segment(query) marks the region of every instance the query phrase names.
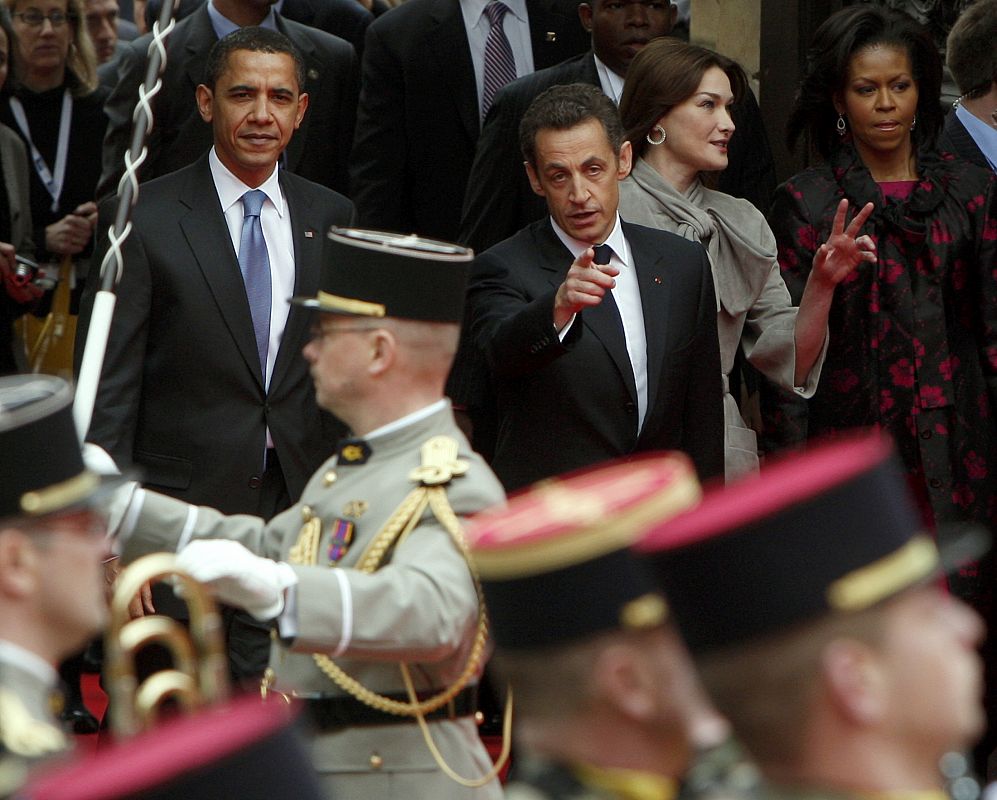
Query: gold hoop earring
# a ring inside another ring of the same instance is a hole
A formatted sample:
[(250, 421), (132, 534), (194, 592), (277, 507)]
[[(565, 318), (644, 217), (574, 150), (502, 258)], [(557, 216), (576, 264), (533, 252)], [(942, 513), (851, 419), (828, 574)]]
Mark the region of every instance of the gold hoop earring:
[[(656, 124), (646, 136), (646, 140), (650, 145), (655, 146), (662, 144), (666, 139), (666, 133), (662, 126)], [(652, 132), (656, 132), (658, 134), (658, 138), (652, 138)]]

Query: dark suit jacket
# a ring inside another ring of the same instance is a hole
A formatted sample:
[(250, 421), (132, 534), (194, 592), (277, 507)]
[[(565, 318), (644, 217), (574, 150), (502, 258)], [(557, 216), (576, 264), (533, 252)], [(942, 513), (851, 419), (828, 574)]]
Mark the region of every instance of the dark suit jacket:
[(969, 162), (977, 165), (985, 169), (991, 169), (990, 165), (981, 149), (952, 109), (946, 115), (942, 134), (939, 141), (939, 149), (952, 153)]
[(283, 17), (337, 36), (349, 42), (354, 48), (358, 57), (362, 55), (364, 40), (367, 28), (374, 18), (373, 14), (362, 6), (357, 0), (284, 0), (280, 13)]
[(636, 389), (620, 317), (612, 296), (578, 314), (562, 344), (552, 324), (554, 296), (573, 260), (545, 218), (476, 257), (468, 296), (471, 339), (486, 357), (498, 397), (499, 415), (497, 445), (491, 466), (509, 491), (538, 480), (603, 461), (652, 450), (679, 449), (690, 454), (702, 478), (724, 473), (721, 375), (714, 288), (706, 253), (701, 246), (668, 233), (623, 223), (638, 275), (647, 344), (648, 411), (638, 437)]
[[(293, 136), (284, 155), (287, 170), (346, 194), (347, 186), (347, 160), (351, 144), (357, 94), (357, 62), (352, 48), (347, 42), (277, 15), (277, 26), (300, 50), (307, 66), (304, 90), (310, 95), (309, 107), (299, 129)], [(167, 43), (168, 55), (162, 90), (153, 103), (155, 123), (148, 140), (149, 156), (141, 171), (142, 180), (150, 180), (188, 165), (210, 149), (213, 141), (211, 126), (203, 122), (196, 107), (195, 89), (201, 83), (208, 52), (217, 40), (205, 5), (177, 24)], [(123, 170), (123, 157), (130, 144), (133, 112), (146, 69), (146, 52), (151, 36), (145, 35), (123, 47), (119, 57), (118, 82), (105, 107), (109, 120), (103, 151), (103, 169), (97, 192), (100, 198), (114, 193)]]
[[(458, 0), (409, 0), (378, 18), (368, 29), (363, 60), (363, 75), (351, 172), (351, 186), (361, 225), (452, 240), (457, 234), (463, 197), (480, 127), (476, 85), (469, 45)], [(535, 69), (547, 67), (588, 48), (588, 35), (580, 25), (573, 0), (527, 0)]]
[[(268, 392), (264, 388), (250, 311), (238, 263), (205, 156), (187, 168), (144, 185), (133, 215), (134, 228), (123, 249), (124, 269), (88, 440), (101, 445), (120, 465), (137, 464), (146, 485), (189, 502), (214, 506), (226, 513), (254, 511), (258, 504), (258, 480), (269, 426), (291, 498), (299, 497), (307, 480), (330, 453), (342, 428), (336, 419), (318, 410), (308, 368), (301, 351), (309, 336), (309, 313), (295, 306), (290, 311)], [(296, 270), (295, 295), (317, 292), (324, 234), (331, 224), (350, 224), (354, 210), (346, 198), (283, 170), (279, 179), (288, 204), (294, 240)], [(76, 361), (81, 357), (101, 260), (108, 243), (103, 234), (81, 311)], [(101, 228), (105, 233), (116, 203), (107, 200), (101, 207)]]
[[(533, 193), (523, 166), (523, 158), (519, 143), (519, 125), (528, 107), (539, 94), (552, 86), (579, 82), (601, 87), (593, 55), (591, 51), (557, 65), (521, 78), (505, 87), (497, 96), (487, 116), (478, 141), (476, 153), (467, 184), (458, 241), (480, 252), (512, 235), (526, 225), (546, 215), (545, 201)], [(732, 110), (737, 133), (731, 139), (728, 168), (720, 174), (718, 189), (751, 202), (763, 213), (767, 212), (775, 185), (775, 167), (759, 108), (751, 92)]]

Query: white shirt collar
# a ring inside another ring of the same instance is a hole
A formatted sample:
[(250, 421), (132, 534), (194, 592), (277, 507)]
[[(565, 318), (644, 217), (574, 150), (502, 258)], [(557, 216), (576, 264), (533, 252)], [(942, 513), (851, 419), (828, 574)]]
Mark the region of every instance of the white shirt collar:
[[(247, 185), (232, 173), (221, 161), (213, 146), (209, 153), (209, 166), (218, 196), (220, 201), (223, 214), (236, 202), (240, 201), (243, 195), (254, 188)], [(278, 177), (279, 167), (276, 163), (273, 171), (269, 177), (257, 188), (264, 192), (277, 211), (278, 215), (283, 218), (285, 211), (285, 207)]]
[[(624, 265), (629, 265), (628, 256), (628, 250), (618, 211), (615, 216), (615, 224), (610, 234), (602, 244), (607, 244), (612, 248), (614, 256)], [(559, 239), (571, 253), (573, 258), (577, 258), (580, 254), (593, 245), (574, 238), (561, 229), (552, 216), (550, 220), (554, 231)]]
[(602, 90), (616, 105), (619, 105), (624, 86), (624, 78), (620, 76), (612, 70), (593, 53), (593, 57)]
[[(240, 26), (236, 24), (223, 15), (216, 9), (212, 1), (208, 0), (207, 5), (207, 10), (212, 27), (217, 37), (220, 39), (233, 32), (240, 29)], [(272, 6), (258, 26), (277, 31), (275, 11)]]
[(963, 124), (967, 131), (979, 147), (990, 164), (992, 169), (997, 170), (997, 130), (981, 120), (962, 106), (958, 104), (954, 110), (959, 121)]
[(414, 424), (430, 416), (443, 410), (449, 406), (449, 399), (443, 398), (425, 407), (371, 431), (362, 438), (369, 442), (397, 431)]
[(0, 662), (5, 662), (24, 671), (37, 676), (50, 686), (55, 687), (58, 683), (58, 673), (50, 663), (37, 654), (7, 640), (0, 640)]
[[(489, 25), (487, 18), (483, 18), (485, 8), (491, 0), (460, 0), (460, 6), (467, 30), (471, 30), (479, 24)], [(526, 4), (526, 0), (501, 0), (509, 8), (509, 12), (521, 22), (526, 23), (528, 20)]]

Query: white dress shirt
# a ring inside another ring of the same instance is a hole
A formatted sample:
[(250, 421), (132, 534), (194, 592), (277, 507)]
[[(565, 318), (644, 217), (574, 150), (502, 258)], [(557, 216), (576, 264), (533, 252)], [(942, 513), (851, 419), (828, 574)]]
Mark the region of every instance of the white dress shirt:
[[(484, 48), (490, 28), (489, 20), (483, 11), (491, 0), (460, 0), (460, 4), (474, 69), (480, 118), (484, 84)], [(515, 62), (517, 78), (534, 72), (534, 64), (526, 0), (501, 0), (510, 9), (503, 17), (503, 29), (510, 44)]]
[[(615, 287), (611, 290), (621, 318), (627, 349), (633, 372), (637, 391), (638, 418), (637, 427), (638, 434), (642, 428), (648, 406), (647, 379), (647, 344), (638, 279), (629, 245), (623, 233), (618, 213), (612, 231), (603, 244), (609, 245), (613, 253), (609, 264), (619, 269)], [(551, 223), (555, 233), (575, 259), (592, 245), (570, 237), (551, 217)], [(558, 334), (562, 341), (575, 321), (574, 316)]]
[(593, 54), (595, 64), (602, 91), (618, 106), (620, 102), (624, 86), (624, 78), (620, 76), (609, 68), (597, 56)]

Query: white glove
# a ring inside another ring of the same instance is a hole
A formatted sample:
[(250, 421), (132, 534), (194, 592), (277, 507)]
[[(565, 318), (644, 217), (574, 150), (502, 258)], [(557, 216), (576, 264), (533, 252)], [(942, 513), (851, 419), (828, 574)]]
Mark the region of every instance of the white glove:
[(208, 586), (220, 602), (245, 609), (255, 618), (262, 621), (278, 617), (284, 608), (284, 590), (298, 583), (297, 576), (289, 564), (257, 556), (240, 543), (232, 540), (194, 540), (178, 554), (176, 566), (196, 580)]

